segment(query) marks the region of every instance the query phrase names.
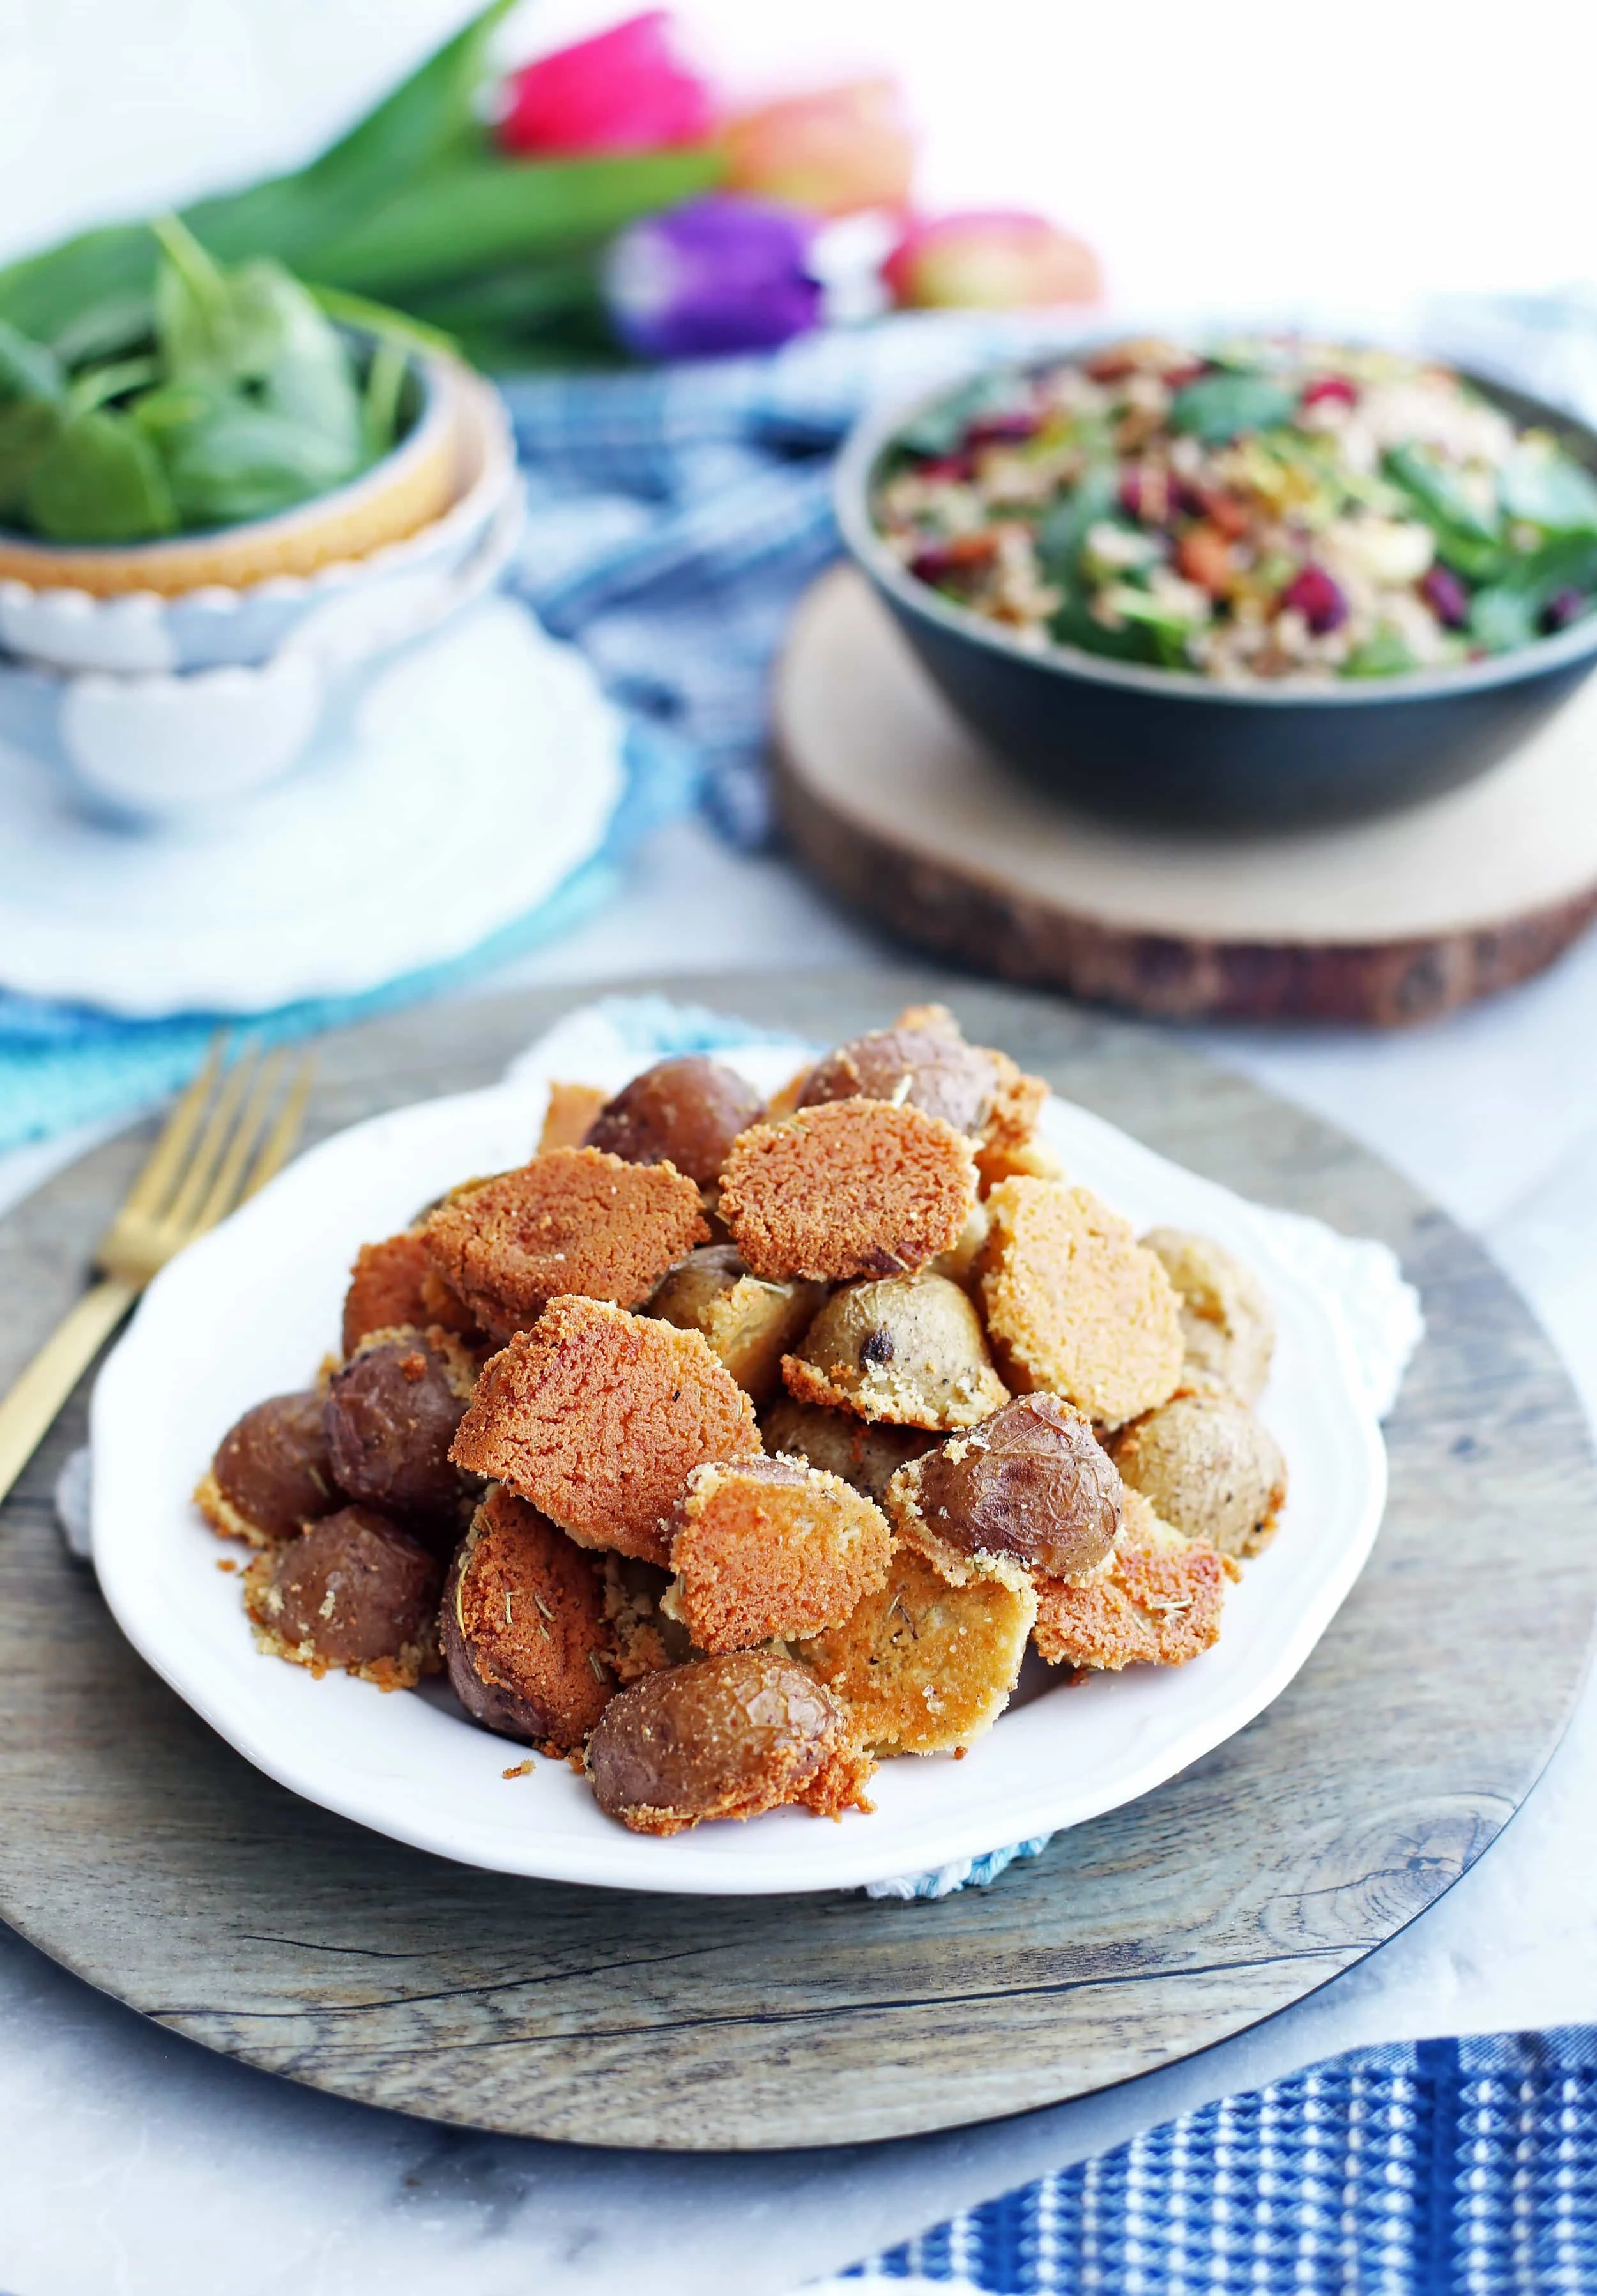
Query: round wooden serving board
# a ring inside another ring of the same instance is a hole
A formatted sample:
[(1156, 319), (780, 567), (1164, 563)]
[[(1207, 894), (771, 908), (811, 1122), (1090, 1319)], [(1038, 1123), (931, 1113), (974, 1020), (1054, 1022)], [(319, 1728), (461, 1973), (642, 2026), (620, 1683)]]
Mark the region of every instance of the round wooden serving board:
[[(1478, 1856), (1530, 1789), (1567, 1722), (1597, 1606), (1597, 1486), (1579, 1405), (1546, 1339), (1478, 1248), (1393, 1173), (1322, 1124), (1139, 1028), (921, 973), (684, 980), (682, 994), (823, 1040), (883, 1021), (911, 997), (946, 995), (978, 1039), (1003, 1044), (1058, 1087), (1190, 1165), (1251, 1193), (1391, 1241), (1422, 1290), (1429, 1329), (1390, 1426), (1391, 1508), (1370, 1566), (1302, 1675), (1252, 1726), (1153, 1795), (1064, 1836), (987, 1890), (911, 1904), (839, 1895), (738, 1901), (621, 1895), (485, 1874), (402, 1847), (293, 1799), (215, 1738), (123, 1643), (85, 1569), (67, 1560), (51, 1513), (52, 1479), (85, 1424), (80, 1395), (0, 1519), (0, 1910), (64, 1964), (173, 2030), (279, 2073), (384, 2107), (503, 2131), (635, 2147), (747, 2150), (887, 2137), (1007, 2114), (1125, 2079), (1214, 2043), (1312, 1991), (1403, 1927)], [(327, 1041), (311, 1128), (319, 1134), (390, 1105), (484, 1082), (574, 998), (569, 991), (429, 1009)], [(133, 1134), (100, 1149), (0, 1225), (0, 1383), (7, 1380), (79, 1283), (83, 1259), (143, 1146)]]
[(1395, 1025), (1430, 1019), (1532, 976), (1560, 954), (1597, 914), (1597, 677), (1510, 761), (1475, 783), (1420, 808), (1344, 828), (1224, 840), (1120, 828), (1069, 810), (994, 761), (942, 699), (860, 573), (845, 567), (822, 577), (797, 614), (777, 681), (774, 725), (779, 798), (789, 834), (803, 859), (843, 898), (914, 943), (980, 971), (1167, 1018), (1311, 1019)]

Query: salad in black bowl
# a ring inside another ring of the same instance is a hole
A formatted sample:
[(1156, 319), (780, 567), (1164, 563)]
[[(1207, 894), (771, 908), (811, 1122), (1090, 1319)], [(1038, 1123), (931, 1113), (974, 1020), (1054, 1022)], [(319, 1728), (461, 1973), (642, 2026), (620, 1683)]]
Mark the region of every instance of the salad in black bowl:
[(990, 373), (856, 436), (839, 477), (844, 534), (949, 700), (1003, 756), (1095, 811), (1206, 825), (1273, 825), (1363, 814), (1413, 801), (1483, 771), (1562, 700), (1597, 658), (1597, 439), (1549, 408), (1438, 365), (1379, 349), (1256, 338), (1204, 348), (1150, 338), (1101, 347), (1040, 366)]

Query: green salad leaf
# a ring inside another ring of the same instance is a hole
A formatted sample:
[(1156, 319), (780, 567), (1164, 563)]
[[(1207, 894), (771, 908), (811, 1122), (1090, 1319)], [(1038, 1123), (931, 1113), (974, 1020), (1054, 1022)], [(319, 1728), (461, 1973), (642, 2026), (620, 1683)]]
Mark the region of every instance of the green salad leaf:
[(165, 258), (158, 266), (154, 292), (154, 332), (168, 378), (176, 381), (223, 388), (263, 378), (282, 346), (283, 324), (277, 293), (278, 282), (286, 276), (277, 266), (258, 259), (226, 273), (176, 217), (164, 217), (153, 226)]
[(1597, 479), (1551, 442), (1523, 442), (1511, 450), (1499, 473), (1499, 499), (1506, 516), (1535, 525), (1551, 534), (1597, 534)]
[(68, 544), (137, 542), (175, 531), (178, 521), (171, 489), (160, 459), (143, 430), (129, 415), (93, 407), (67, 416), (32, 470), (22, 494), (21, 507), (32, 529), (45, 538)]
[(209, 528), (273, 515), (343, 483), (358, 465), (347, 443), (239, 396), (220, 393), (185, 421), (168, 424), (160, 431), (160, 452), (179, 518), (185, 528)]
[(1459, 475), (1421, 448), (1404, 445), (1388, 450), (1383, 459), (1384, 472), (1406, 497), (1413, 514), (1430, 526), (1437, 538), (1437, 554), (1454, 570), (1474, 581), (1491, 580), (1510, 555), (1498, 516), (1481, 508), (1462, 484)]
[(1271, 430), (1290, 423), (1298, 406), (1297, 392), (1276, 376), (1255, 370), (1238, 369), (1202, 375), (1175, 393), (1170, 414), (1170, 425), (1176, 432), (1195, 437), (1205, 444), (1223, 444), (1244, 432)]
[(1036, 536), (1036, 554), (1046, 580), (1069, 590), (1077, 583), (1083, 550), (1090, 529), (1114, 512), (1118, 499), (1118, 472), (1113, 460), (1090, 464), (1078, 480), (1044, 516)]
[(1478, 644), (1490, 652), (1502, 652), (1528, 643), (1540, 633), (1542, 619), (1552, 600), (1565, 590), (1591, 591), (1597, 583), (1597, 534), (1570, 534), (1552, 538), (1534, 551), (1518, 554), (1495, 581), (1478, 589), (1471, 599), (1470, 632)]
[(46, 348), (31, 342), (0, 320), (0, 515), (10, 514), (19, 506), (37, 463), (56, 437), (66, 416), (68, 398), (66, 378), (59, 362)]
[(1069, 594), (1050, 620), (1049, 630), (1059, 642), (1112, 659), (1145, 663), (1158, 662), (1161, 658), (1159, 635), (1141, 619), (1127, 619), (1119, 627), (1111, 627), (1091, 614), (1086, 599), (1076, 593)]
[(1420, 665), (1401, 634), (1388, 625), (1381, 625), (1360, 644), (1353, 647), (1341, 666), (1340, 676), (1349, 679), (1381, 678), (1413, 670)]

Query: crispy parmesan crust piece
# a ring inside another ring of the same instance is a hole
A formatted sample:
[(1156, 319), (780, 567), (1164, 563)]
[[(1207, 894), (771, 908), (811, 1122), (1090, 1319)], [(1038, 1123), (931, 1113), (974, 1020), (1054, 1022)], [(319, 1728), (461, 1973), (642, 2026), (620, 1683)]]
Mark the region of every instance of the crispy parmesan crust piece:
[(1087, 1190), (1038, 1179), (1011, 1178), (995, 1188), (987, 1201), (993, 1225), (979, 1265), (988, 1333), (1002, 1374), (1017, 1393), (1044, 1390), (1065, 1397), (1101, 1424), (1115, 1427), (1167, 1399), (1180, 1381), (1184, 1346), (1177, 1296), (1159, 1259), (1136, 1242), (1132, 1228)]
[(602, 1087), (580, 1082), (552, 1079), (549, 1086), (549, 1096), (537, 1148), (540, 1157), (557, 1149), (580, 1147), (605, 1103), (606, 1095)]
[(453, 1196), (430, 1213), (423, 1234), (438, 1275), (463, 1299), (484, 1330), (501, 1339), (531, 1324), (552, 1298), (578, 1294), (631, 1308), (646, 1299), (669, 1268), (709, 1235), (695, 1185), (668, 1164), (642, 1167), (593, 1149), (558, 1149), (520, 1168)]
[(693, 1470), (676, 1510), (671, 1562), (677, 1575), (670, 1606), (699, 1650), (716, 1654), (814, 1633), (847, 1618), (862, 1598), (885, 1583), (891, 1541), (886, 1521), (877, 1507), (839, 1478), (787, 1458), (765, 1458), (731, 1464), (709, 1464)]
[(438, 1275), (419, 1228), (360, 1247), (342, 1308), (342, 1353), (348, 1357), (372, 1333), (400, 1326), (424, 1327), (434, 1324), (469, 1341), (479, 1335), (470, 1309)]
[(877, 1751), (929, 1754), (966, 1746), (990, 1726), (1009, 1702), (1037, 1612), (1037, 1597), (1029, 1585), (1013, 1587), (991, 1579), (953, 1587), (921, 1556), (903, 1546), (894, 1553), (886, 1586), (864, 1598), (846, 1622), (798, 1644), (798, 1655), (848, 1703), (864, 1741)]
[(733, 1143), (717, 1206), (751, 1274), (776, 1281), (794, 1275), (826, 1281), (912, 1272), (956, 1243), (975, 1200), (975, 1172), (969, 1142), (950, 1125), (909, 1106), (855, 1098), (804, 1109), (780, 1125), (754, 1125)]
[(701, 1659), (647, 1676), (612, 1701), (589, 1741), (588, 1766), (602, 1808), (634, 1831), (667, 1836), (715, 1818), (745, 1819), (777, 1807), (797, 1805), (835, 1819), (849, 1808), (870, 1809), (863, 1791), (873, 1767), (847, 1706), (807, 1669), (774, 1652), (749, 1651)]
[(502, 1480), (582, 1545), (667, 1562), (672, 1512), (692, 1469), (707, 1462), (753, 1457), (762, 1449), (751, 1404), (700, 1335), (585, 1297), (553, 1300), (530, 1331), (519, 1334), (486, 1365), (450, 1453), (456, 1464)]
[(1050, 1662), (1092, 1669), (1118, 1670), (1132, 1663), (1181, 1666), (1209, 1648), (1219, 1639), (1225, 1582), (1239, 1575), (1236, 1566), (1205, 1540), (1189, 1540), (1163, 1522), (1140, 1494), (1128, 1488), (1125, 1496), (1125, 1521), (1114, 1551), (1102, 1572), (1080, 1586), (1040, 1578), (1035, 1640), (1041, 1655)]
[(452, 1685), (470, 1717), (486, 1727), (558, 1757), (580, 1747), (614, 1692), (602, 1565), (536, 1511), (496, 1485), (479, 1505), (449, 1572), (440, 1611), (440, 1639)]
[(1053, 1181), (1064, 1177), (1063, 1161), (1049, 1143), (1038, 1136), (997, 1145), (979, 1147), (976, 1159), (982, 1197), (985, 1201), (995, 1186), (1011, 1177), (1029, 1177)]

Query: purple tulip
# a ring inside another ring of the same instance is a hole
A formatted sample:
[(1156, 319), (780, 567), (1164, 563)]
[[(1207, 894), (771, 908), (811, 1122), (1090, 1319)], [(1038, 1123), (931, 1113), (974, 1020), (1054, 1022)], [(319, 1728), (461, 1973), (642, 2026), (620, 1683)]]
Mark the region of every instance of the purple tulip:
[(786, 206), (733, 195), (713, 194), (627, 227), (611, 244), (604, 268), (604, 291), (612, 324), (625, 347), (642, 357), (659, 359), (773, 348), (815, 325), (820, 316), (823, 288), (807, 268), (815, 226)]

